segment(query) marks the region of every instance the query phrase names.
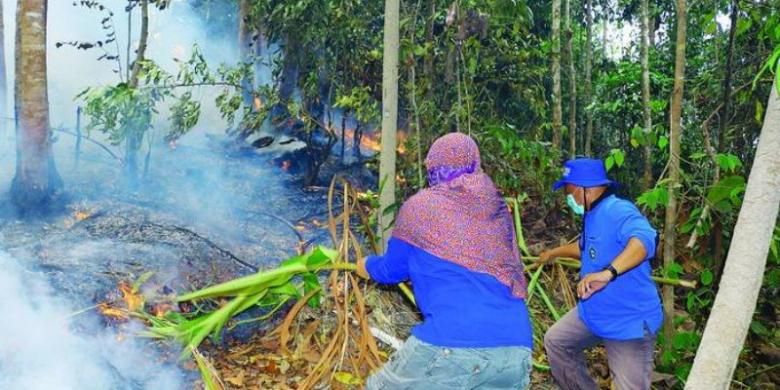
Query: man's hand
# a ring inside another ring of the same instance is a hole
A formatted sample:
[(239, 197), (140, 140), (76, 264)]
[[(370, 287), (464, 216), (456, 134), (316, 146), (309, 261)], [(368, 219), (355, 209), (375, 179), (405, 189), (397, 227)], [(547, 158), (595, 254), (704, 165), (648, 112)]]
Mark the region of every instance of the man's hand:
[(370, 276), (367, 271), (366, 266), (367, 257), (364, 257), (357, 261), (357, 268), (356, 273), (361, 277), (365, 279), (370, 279)]
[(582, 299), (588, 299), (590, 296), (604, 288), (612, 279), (612, 273), (607, 270), (591, 273), (585, 276), (577, 285), (577, 294)]

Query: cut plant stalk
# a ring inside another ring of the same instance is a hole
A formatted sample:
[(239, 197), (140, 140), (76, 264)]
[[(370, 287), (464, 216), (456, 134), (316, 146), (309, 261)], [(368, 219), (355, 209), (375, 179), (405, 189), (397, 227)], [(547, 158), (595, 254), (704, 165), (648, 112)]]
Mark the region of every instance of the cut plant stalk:
[[(695, 281), (663, 277), (652, 276), (652, 280), (660, 284), (692, 289), (696, 288), (697, 284)], [(572, 258), (557, 258), (552, 261), (553, 263), (562, 265), (562, 266), (575, 269), (579, 269), (581, 265), (580, 261)], [(527, 268), (532, 269), (539, 267), (538, 263), (532, 262), (539, 260), (539, 257), (535, 256), (527, 256), (522, 259), (532, 263)]]

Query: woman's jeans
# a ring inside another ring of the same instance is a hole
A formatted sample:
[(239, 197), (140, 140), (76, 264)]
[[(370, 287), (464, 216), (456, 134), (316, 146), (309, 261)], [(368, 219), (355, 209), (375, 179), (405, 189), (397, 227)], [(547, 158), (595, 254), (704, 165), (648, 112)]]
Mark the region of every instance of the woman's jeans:
[(423, 342), (411, 335), (401, 349), (396, 352), (380, 371), (368, 378), (366, 389), (525, 389), (529, 383), (531, 367), (531, 351), (525, 347), (465, 348), (440, 347)]

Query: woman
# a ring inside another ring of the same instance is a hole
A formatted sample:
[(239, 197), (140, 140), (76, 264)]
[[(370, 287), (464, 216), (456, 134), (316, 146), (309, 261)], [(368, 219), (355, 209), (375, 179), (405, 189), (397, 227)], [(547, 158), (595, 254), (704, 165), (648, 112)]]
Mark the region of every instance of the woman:
[(476, 143), (465, 134), (453, 133), (439, 138), (432, 146), (425, 161), (430, 187), (422, 190), (405, 202), (398, 215), (392, 237), (383, 256), (371, 256), (361, 261), (358, 267), (360, 275), (384, 284), (393, 284), (408, 280), (412, 282), (418, 307), (423, 316), (423, 322), (412, 329), (412, 334), (403, 346), (383, 368), (368, 379), (367, 389), (523, 389), (528, 385), (531, 362), (532, 330), (525, 302), (526, 283), (515, 239), (515, 232), (507, 206), (491, 180), (480, 168), (480, 156)]

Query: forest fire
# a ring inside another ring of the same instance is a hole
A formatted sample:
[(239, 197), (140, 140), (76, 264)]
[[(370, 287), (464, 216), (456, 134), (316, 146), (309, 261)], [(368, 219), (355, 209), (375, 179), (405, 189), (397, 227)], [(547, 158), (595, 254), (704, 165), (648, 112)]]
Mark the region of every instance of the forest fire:
[[(361, 150), (371, 151), (377, 153), (381, 151), (381, 129), (376, 129), (375, 131), (368, 133), (363, 133), (360, 139)], [(406, 150), (405, 142), (407, 138), (406, 132), (402, 130), (398, 130), (397, 135), (397, 152), (400, 154), (404, 154)], [(346, 143), (351, 146), (354, 145), (355, 131), (354, 129), (346, 129), (344, 134)]]
[(118, 299), (100, 303), (97, 307), (98, 311), (104, 316), (115, 321), (126, 321), (130, 318), (130, 313), (138, 311), (143, 309), (145, 302), (144, 297), (135, 288), (125, 281), (120, 281), (117, 287), (118, 291), (122, 296)]

